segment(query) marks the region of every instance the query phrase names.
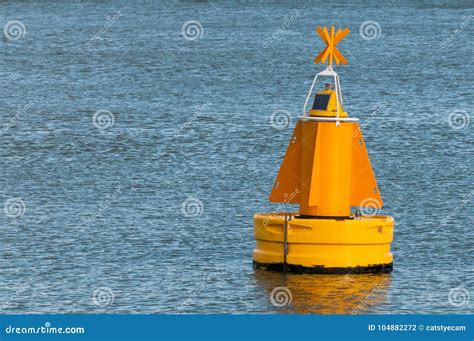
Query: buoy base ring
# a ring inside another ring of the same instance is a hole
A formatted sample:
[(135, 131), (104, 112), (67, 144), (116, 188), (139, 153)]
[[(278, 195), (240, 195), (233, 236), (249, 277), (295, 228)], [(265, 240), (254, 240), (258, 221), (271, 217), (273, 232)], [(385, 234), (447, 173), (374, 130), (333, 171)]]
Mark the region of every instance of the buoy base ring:
[(280, 272), (285, 272), (297, 274), (359, 274), (382, 273), (388, 273), (392, 272), (393, 268), (393, 263), (374, 265), (369, 266), (345, 267), (326, 267), (322, 266), (308, 267), (290, 264), (286, 264), (286, 268), (283, 263), (259, 263), (253, 260), (253, 266), (255, 269), (259, 269)]
[(393, 256), (390, 249), (393, 238), (394, 218), (387, 216), (380, 216), (350, 217), (349, 219), (323, 218), (314, 219), (298, 217), (298, 213), (254, 214), (254, 235), (256, 242), (256, 246), (253, 252), (253, 261), (256, 268), (299, 273), (341, 274), (354, 273), (371, 273), (390, 272), (393, 268)]

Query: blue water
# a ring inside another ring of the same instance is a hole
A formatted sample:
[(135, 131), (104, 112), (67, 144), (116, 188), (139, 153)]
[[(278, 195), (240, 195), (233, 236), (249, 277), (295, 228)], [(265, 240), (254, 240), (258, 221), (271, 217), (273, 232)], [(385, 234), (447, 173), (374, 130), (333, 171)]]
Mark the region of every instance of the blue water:
[[(293, 312), (334, 313), (473, 313), (474, 297), (472, 181), (473, 157), (472, 109), (474, 101), (473, 62), (474, 3), (466, 1), (319, 2), (171, 2), (159, 3), (150, 1), (76, 2), (29, 1), (1, 3), (0, 26), (19, 19), (26, 30), (25, 36), (0, 38), (0, 216), (0, 313), (250, 313)], [(339, 67), (346, 111), (362, 120), (365, 139), (385, 205), (381, 213), (395, 216), (394, 271), (391, 275), (329, 276), (289, 275), (252, 270), (253, 213), (276, 210), (266, 200), (314, 74), (323, 68), (311, 62), (323, 45), (313, 30), (317, 25), (348, 26), (353, 32), (338, 46), (348, 60), (348, 67)], [(293, 296), (290, 304), (280, 308), (271, 303), (270, 294), (275, 287), (286, 287)], [(270, 117), (278, 109), (291, 114), (290, 127), (279, 130), (271, 126)], [(367, 40), (358, 32), (361, 25), (371, 19), (380, 26), (375, 39)], [(182, 37), (182, 25), (192, 19), (201, 22), (202, 35)], [(92, 120), (97, 110), (105, 110), (105, 121)]]

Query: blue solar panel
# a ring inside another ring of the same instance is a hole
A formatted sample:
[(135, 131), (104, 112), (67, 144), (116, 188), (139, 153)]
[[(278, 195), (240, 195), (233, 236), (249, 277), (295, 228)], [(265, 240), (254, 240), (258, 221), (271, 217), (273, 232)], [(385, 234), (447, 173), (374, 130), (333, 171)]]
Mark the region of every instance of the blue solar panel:
[(312, 109), (315, 110), (323, 110), (323, 111), (327, 110), (328, 103), (330, 98), (330, 95), (326, 94), (317, 94), (315, 97), (314, 103)]

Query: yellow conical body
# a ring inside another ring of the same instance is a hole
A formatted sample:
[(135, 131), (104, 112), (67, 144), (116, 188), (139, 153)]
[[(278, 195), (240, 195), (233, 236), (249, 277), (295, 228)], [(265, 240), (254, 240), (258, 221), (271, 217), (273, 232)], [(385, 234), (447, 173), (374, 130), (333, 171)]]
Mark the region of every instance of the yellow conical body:
[[(283, 202), (288, 203), (288, 195), (298, 189), (298, 195), (291, 197), (290, 203), (300, 203), (300, 215), (311, 216), (346, 217), (350, 216), (350, 206), (363, 206), (364, 202), (370, 203), (373, 208), (382, 208), (382, 201), (358, 122), (342, 122), (338, 125), (334, 122), (308, 121), (298, 121), (279, 172), (276, 178), (270, 197), (270, 202)], [(335, 110), (335, 101), (331, 101), (336, 95), (333, 91), (326, 112), (312, 110), (313, 117), (326, 117)]]

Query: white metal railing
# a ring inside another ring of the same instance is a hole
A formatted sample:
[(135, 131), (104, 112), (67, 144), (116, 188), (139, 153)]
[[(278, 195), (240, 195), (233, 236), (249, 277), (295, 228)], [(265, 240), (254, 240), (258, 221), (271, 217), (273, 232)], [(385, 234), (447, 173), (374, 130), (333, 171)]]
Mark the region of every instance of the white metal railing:
[[(304, 104), (302, 120), (325, 121), (335, 121), (337, 126), (339, 126), (341, 121), (350, 121), (355, 122), (359, 120), (356, 118), (340, 117), (341, 108), (343, 104), (342, 99), (342, 94), (339, 77), (337, 73), (333, 70), (332, 65), (328, 65), (325, 70), (315, 75), (309, 91)], [(337, 110), (335, 118), (329, 117), (311, 117), (309, 114), (309, 109), (307, 112), (307, 106), (309, 101), (312, 96), (313, 90), (316, 83), (318, 77), (333, 77), (336, 94), (336, 106)]]

